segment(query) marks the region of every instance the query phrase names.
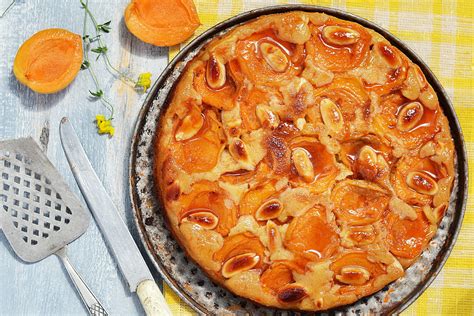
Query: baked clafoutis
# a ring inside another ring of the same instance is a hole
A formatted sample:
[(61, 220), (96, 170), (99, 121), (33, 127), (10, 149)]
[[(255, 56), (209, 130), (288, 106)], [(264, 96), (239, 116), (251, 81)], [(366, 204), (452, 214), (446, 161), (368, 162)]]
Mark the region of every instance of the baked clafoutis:
[(234, 293), (263, 305), (286, 309), (316, 311), (352, 303), (379, 290), (400, 277), (428, 245), (447, 209), (454, 178), (454, 147), (447, 119), (441, 109), (435, 92), (418, 66), (379, 34), (358, 24), (320, 13), (295, 12), (268, 15), (239, 26), (209, 42), (188, 64), (177, 82), (162, 114), (155, 142), (155, 183), (170, 229), (190, 257), (215, 281)]

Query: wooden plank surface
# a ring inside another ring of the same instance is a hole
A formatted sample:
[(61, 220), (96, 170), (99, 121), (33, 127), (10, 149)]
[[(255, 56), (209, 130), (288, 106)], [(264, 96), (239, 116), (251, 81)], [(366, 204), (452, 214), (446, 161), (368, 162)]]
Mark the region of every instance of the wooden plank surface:
[[(145, 96), (138, 94), (112, 77), (104, 67), (103, 62), (98, 62), (97, 73), (116, 110), (115, 120), (116, 134), (112, 139), (97, 135), (93, 122), (95, 115), (106, 111), (99, 102), (88, 99), (88, 90), (95, 90), (89, 72), (81, 71), (76, 79), (65, 91), (52, 95), (38, 95), (17, 82), (12, 72), (13, 61), (17, 50), (23, 41), (39, 30), (52, 27), (66, 28), (78, 34), (82, 34), (83, 13), (78, 0), (18, 0), (4, 18), (0, 19), (0, 128), (0, 139), (31, 136), (39, 142), (41, 135), (48, 140), (47, 155), (64, 177), (76, 195), (81, 196), (70, 171), (60, 144), (58, 129), (60, 119), (67, 115), (75, 127), (94, 168), (126, 220), (137, 242), (138, 238), (131, 217), (127, 180), (130, 140), (137, 115)], [(86, 311), (57, 258), (53, 256), (35, 264), (25, 264), (16, 257), (0, 232), (0, 315), (85, 315)], [(94, 221), (85, 234), (69, 246), (70, 259), (83, 278), (112, 315), (134, 315), (143, 313), (136, 297), (128, 291)], [(132, 36), (123, 23), (123, 12), (128, 0), (90, 1), (90, 6), (100, 23), (111, 20), (112, 32), (104, 37), (109, 49), (111, 61), (122, 69), (134, 74), (149, 71), (155, 80), (167, 63), (167, 50), (144, 44)], [(0, 0), (0, 9), (5, 7), (11, 0)]]

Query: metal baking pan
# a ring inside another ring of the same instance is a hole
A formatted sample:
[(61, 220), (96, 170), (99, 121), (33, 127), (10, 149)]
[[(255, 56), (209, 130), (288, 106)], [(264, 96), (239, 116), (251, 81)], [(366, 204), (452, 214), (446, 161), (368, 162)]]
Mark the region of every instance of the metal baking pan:
[(372, 22), (346, 12), (324, 7), (305, 5), (282, 5), (257, 9), (243, 13), (218, 24), (199, 36), (186, 46), (173, 60), (154, 84), (139, 114), (132, 140), (129, 171), (130, 183), (130, 194), (135, 220), (141, 239), (151, 260), (169, 286), (176, 292), (178, 296), (198, 313), (204, 315), (228, 314), (273, 315), (296, 315), (301, 313), (264, 307), (243, 298), (236, 296), (214, 283), (202, 272), (198, 266), (188, 259), (166, 226), (159, 201), (155, 193), (153, 173), (154, 140), (161, 112), (165, 110), (167, 97), (186, 65), (204, 45), (214, 38), (241, 24), (260, 16), (297, 10), (312, 12), (322, 12), (343, 19), (356, 22), (381, 34), (405, 54), (421, 68), (429, 82), (436, 91), (442, 108), (449, 121), (451, 131), (454, 141), (456, 154), (455, 159), (456, 177), (448, 211), (443, 219), (435, 236), (418, 260), (406, 272), (404, 277), (390, 284), (381, 290), (352, 304), (329, 310), (330, 314), (346, 315), (363, 313), (388, 314), (399, 313), (408, 307), (431, 283), (440, 271), (449, 256), (461, 227), (467, 199), (468, 170), (465, 146), (461, 129), (452, 104), (442, 86), (428, 67), (410, 48), (387, 31)]

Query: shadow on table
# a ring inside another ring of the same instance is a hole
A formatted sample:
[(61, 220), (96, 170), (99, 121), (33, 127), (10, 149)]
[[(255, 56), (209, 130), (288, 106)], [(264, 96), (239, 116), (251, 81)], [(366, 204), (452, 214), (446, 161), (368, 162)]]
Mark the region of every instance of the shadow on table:
[(125, 24), (124, 18), (122, 17), (119, 28), (119, 33), (120, 43), (123, 48), (132, 54), (138, 56), (150, 58), (157, 58), (162, 57), (167, 55), (168, 49), (167, 47), (160, 47), (149, 44), (142, 41), (129, 32)]
[(13, 73), (14, 72), (10, 72), (8, 85), (13, 94), (18, 96), (21, 103), (27, 110), (33, 111), (40, 112), (48, 110), (54, 106), (63, 99), (66, 94), (69, 90), (70, 86), (74, 84), (74, 82), (62, 91), (52, 94), (40, 94), (33, 91), (18, 81)]
[(18, 262), (21, 263), (26, 264), (26, 262), (22, 261), (14, 252), (6, 238), (2, 231), (0, 229), (0, 245), (4, 245), (2, 246), (0, 246), (0, 250), (2, 247), (6, 249), (11, 256)]

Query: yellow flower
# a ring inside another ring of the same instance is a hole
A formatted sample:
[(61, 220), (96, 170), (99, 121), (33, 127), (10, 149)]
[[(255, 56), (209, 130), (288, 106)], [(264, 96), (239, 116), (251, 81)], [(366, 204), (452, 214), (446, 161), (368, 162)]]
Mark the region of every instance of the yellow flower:
[(136, 85), (138, 87), (142, 87), (144, 90), (145, 93), (149, 87), (150, 89), (151, 83), (151, 78), (152, 74), (148, 72), (147, 72), (139, 75)]
[(96, 119), (95, 121), (97, 125), (98, 133), (99, 134), (109, 134), (111, 138), (113, 136), (115, 132), (115, 128), (112, 125), (111, 119), (106, 119), (104, 115), (96, 115)]

